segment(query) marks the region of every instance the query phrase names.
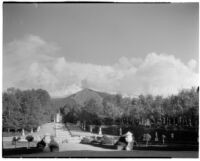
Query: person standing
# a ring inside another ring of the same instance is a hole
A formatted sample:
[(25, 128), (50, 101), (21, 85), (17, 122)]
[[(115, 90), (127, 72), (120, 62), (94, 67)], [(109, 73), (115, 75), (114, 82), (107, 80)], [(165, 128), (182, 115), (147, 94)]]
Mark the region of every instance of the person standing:
[(146, 146), (150, 145), (149, 144), (150, 139), (151, 141), (151, 136), (148, 132), (146, 135)]
[(170, 139), (171, 143), (174, 143), (174, 134), (173, 131), (170, 135), (171, 138)]
[(126, 150), (128, 151), (132, 150), (133, 146), (133, 134), (132, 133), (128, 131), (125, 135), (126, 136), (125, 139), (127, 143)]
[(165, 139), (166, 137), (163, 133), (162, 138), (162, 143), (165, 144)]
[(159, 133), (155, 132), (155, 143), (158, 143), (159, 139), (158, 138), (158, 134)]

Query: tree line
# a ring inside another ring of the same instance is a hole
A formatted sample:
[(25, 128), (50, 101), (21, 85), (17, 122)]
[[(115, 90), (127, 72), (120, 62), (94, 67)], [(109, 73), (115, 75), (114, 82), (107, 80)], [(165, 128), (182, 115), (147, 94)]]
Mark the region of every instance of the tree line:
[[(183, 126), (198, 127), (199, 96), (199, 92), (195, 88), (181, 90), (177, 95), (172, 95), (167, 97), (147, 95), (141, 95), (136, 98), (123, 97), (119, 94), (113, 95), (106, 94), (103, 98), (101, 104), (94, 99), (90, 99), (85, 102), (84, 105), (80, 105), (73, 99), (69, 98), (65, 104), (59, 109), (63, 117), (63, 122), (70, 122), (75, 123), (79, 121), (85, 124), (94, 125), (119, 125), (123, 126), (130, 125), (144, 125), (149, 123), (152, 125), (178, 125)], [(24, 129), (29, 131), (38, 127), (40, 125), (52, 121), (58, 109), (52, 104), (52, 100), (48, 92), (42, 89), (22, 90), (10, 88), (7, 91), (3, 92), (3, 112), (2, 110), (3, 118), (3, 130), (16, 129), (14, 130)]]
[(109, 125), (114, 124), (123, 126), (128, 125), (146, 125), (150, 124), (156, 126), (168, 125), (172, 125), (190, 127), (198, 127), (198, 121), (199, 99), (199, 93), (195, 87), (190, 89), (184, 89), (180, 91), (177, 95), (171, 95), (167, 97), (147, 95), (141, 95), (136, 98), (128, 98), (130, 97), (123, 98), (120, 94), (112, 95), (108, 95), (103, 98), (102, 105), (97, 103), (95, 99), (91, 99), (85, 102), (84, 106), (79, 105), (72, 99), (64, 106), (60, 108), (61, 112), (63, 115), (63, 122), (70, 122), (75, 123), (80, 120), (83, 123), (97, 125), (102, 125), (100, 124)]
[(2, 98), (3, 106), (3, 112), (2, 110), (3, 118), (3, 130), (7, 130), (9, 131), (10, 129), (15, 130), (24, 129), (29, 131), (36, 128), (43, 123), (50, 122), (52, 118), (51, 118), (55, 112), (51, 104), (51, 98), (48, 93), (47, 91), (41, 89), (35, 90), (34, 89), (30, 90), (26, 90), (22, 91), (18, 89), (13, 88), (9, 88), (8, 90), (3, 93), (3, 100)]

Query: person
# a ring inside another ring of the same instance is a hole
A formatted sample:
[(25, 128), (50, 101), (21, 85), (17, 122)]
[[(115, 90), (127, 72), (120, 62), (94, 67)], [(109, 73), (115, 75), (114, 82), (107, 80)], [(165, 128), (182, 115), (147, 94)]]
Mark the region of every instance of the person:
[(143, 136), (143, 141), (146, 142), (146, 133), (144, 133)]
[(54, 138), (54, 136), (50, 136), (50, 140), (51, 139), (49, 144), (49, 148), (51, 152), (55, 152), (59, 151), (59, 145)]
[(157, 132), (155, 132), (155, 142), (157, 143), (159, 141)]
[(124, 150), (124, 149), (128, 151), (132, 150), (133, 146), (134, 138), (132, 133), (128, 131), (127, 133), (121, 136), (120, 137), (118, 141), (117, 141), (115, 145), (116, 145), (118, 150)]
[(148, 146), (150, 139), (151, 141), (151, 136), (148, 132), (146, 135), (146, 146)]
[(134, 142), (133, 135), (132, 133), (128, 131), (125, 135), (125, 139), (127, 143), (126, 150), (128, 151), (132, 150), (133, 146), (133, 140)]
[(117, 141), (115, 145), (116, 145), (118, 150), (124, 150), (126, 147), (128, 143), (127, 142), (125, 138), (126, 138), (126, 137), (122, 135), (122, 137), (121, 135), (118, 141)]
[(166, 137), (163, 133), (162, 138), (162, 143), (165, 144), (165, 139)]
[(174, 133), (171, 133), (171, 139), (174, 140)]
[(37, 148), (39, 148), (44, 149), (46, 145), (45, 138), (44, 136), (42, 139), (42, 140), (37, 143)]
[(174, 135), (173, 131), (170, 135), (170, 142), (173, 143), (174, 143)]

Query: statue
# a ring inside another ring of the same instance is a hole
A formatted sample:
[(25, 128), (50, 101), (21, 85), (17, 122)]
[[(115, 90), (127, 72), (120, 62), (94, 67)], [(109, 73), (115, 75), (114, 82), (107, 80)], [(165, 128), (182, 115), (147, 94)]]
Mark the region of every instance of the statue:
[(56, 123), (60, 123), (62, 121), (62, 117), (60, 113), (60, 110), (59, 113), (56, 114)]
[(158, 139), (158, 135), (156, 131), (155, 134), (155, 142), (156, 142), (160, 141)]
[(119, 130), (120, 136), (122, 135), (122, 130), (121, 126)]
[(40, 126), (38, 126), (37, 131), (38, 133), (40, 130)]
[(102, 135), (102, 129), (100, 125), (99, 130), (99, 135)]
[(25, 133), (23, 128), (22, 131), (22, 136), (25, 136)]

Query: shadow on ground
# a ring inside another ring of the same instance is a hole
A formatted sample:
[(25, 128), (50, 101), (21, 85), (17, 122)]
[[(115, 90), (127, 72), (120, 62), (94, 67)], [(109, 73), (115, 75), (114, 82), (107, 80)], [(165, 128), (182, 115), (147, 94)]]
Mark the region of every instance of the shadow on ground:
[[(153, 146), (145, 147), (139, 146), (141, 147), (135, 147), (133, 151), (120, 151), (116, 150), (112, 151), (97, 151), (87, 150), (73, 151), (51, 152), (44, 152), (40, 149), (33, 147), (32, 146), (29, 150), (25, 147), (13, 149), (3, 149), (3, 157), (6, 158), (197, 158), (198, 156), (198, 147), (197, 149), (193, 147), (194, 149), (190, 146), (181, 145), (181, 149), (177, 146), (171, 147), (170, 148), (166, 146)], [(106, 149), (115, 149), (117, 148), (113, 145), (91, 144), (90, 143), (91, 146), (100, 147)]]
[[(171, 144), (167, 145), (147, 145), (149, 146), (143, 145), (138, 145), (133, 147), (133, 150), (148, 150), (165, 151), (198, 151), (199, 149), (198, 145), (194, 145), (182, 144)], [(107, 149), (115, 149), (116, 151), (117, 147), (116, 145), (108, 145), (96, 143), (92, 143), (94, 144), (89, 144), (89, 145), (102, 148)]]
[[(116, 151), (117, 147), (114, 145), (102, 144), (96, 143), (92, 143), (94, 144), (87, 144), (90, 145), (95, 147), (99, 147), (105, 149), (115, 149)], [(87, 143), (80, 143), (82, 144), (86, 144)]]
[(145, 145), (139, 146), (134, 147), (134, 150), (149, 150), (164, 151), (197, 151), (199, 150), (198, 145), (187, 145), (183, 144), (177, 145), (178, 144), (175, 144), (171, 145), (150, 145), (146, 147)]
[(32, 148), (28, 149), (25, 147), (21, 147), (19, 148), (5, 149), (3, 149), (3, 154), (2, 152), (3, 156), (3, 157), (8, 156), (15, 155), (30, 154), (39, 153), (43, 151), (44, 150), (39, 149), (35, 147), (30, 147)]

